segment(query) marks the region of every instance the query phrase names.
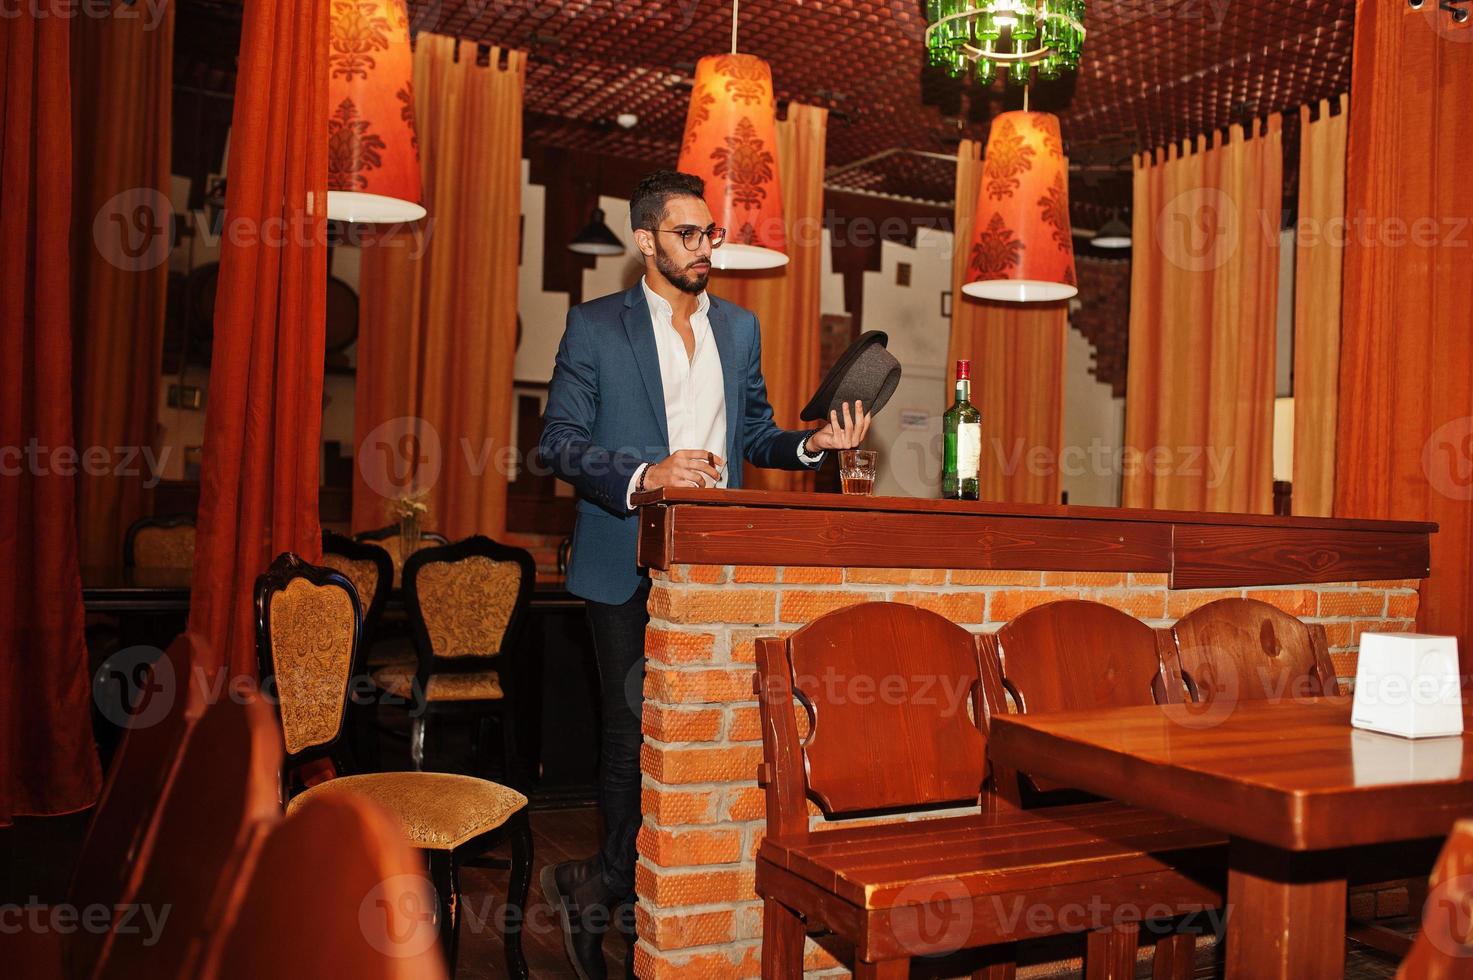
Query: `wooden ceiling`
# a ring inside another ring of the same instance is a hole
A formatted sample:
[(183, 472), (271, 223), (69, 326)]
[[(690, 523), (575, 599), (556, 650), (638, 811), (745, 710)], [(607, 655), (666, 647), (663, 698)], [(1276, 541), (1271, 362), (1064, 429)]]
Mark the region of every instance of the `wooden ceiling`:
[[(1089, 0), (1085, 52), (1078, 74), (1033, 87), (1032, 105), (1058, 113), (1075, 174), (1071, 187), (1076, 224), (1091, 228), (1130, 201), (1128, 166), (1130, 153), (1335, 95), (1348, 89), (1354, 0)], [(740, 7), (740, 47), (771, 62), (779, 102), (800, 101), (831, 109), (828, 150), (831, 186), (941, 203), (952, 200), (952, 167), (922, 154), (952, 154), (961, 137), (984, 139), (994, 113), (1019, 106), (1021, 93), (1000, 83), (989, 89), (925, 68), (923, 0), (745, 0)], [(529, 51), (526, 97), (527, 141), (674, 165), (696, 60), (730, 48), (731, 0), (409, 0), (413, 28)], [(239, 12), (238, 0), (184, 0), (180, 16), (190, 11)], [(621, 112), (639, 116), (630, 130), (615, 123)], [(1292, 153), (1296, 116), (1285, 120)]]

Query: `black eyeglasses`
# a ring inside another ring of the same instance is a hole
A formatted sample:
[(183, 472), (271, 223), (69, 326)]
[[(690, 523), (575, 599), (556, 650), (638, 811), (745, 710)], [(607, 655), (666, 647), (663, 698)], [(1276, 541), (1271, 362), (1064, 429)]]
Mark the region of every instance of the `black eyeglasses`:
[(726, 229), (712, 225), (706, 229), (702, 229), (691, 226), (684, 226), (674, 229), (656, 229), (662, 233), (676, 234), (680, 236), (686, 249), (693, 252), (698, 250), (702, 238), (708, 238), (713, 249), (720, 247), (726, 235)]

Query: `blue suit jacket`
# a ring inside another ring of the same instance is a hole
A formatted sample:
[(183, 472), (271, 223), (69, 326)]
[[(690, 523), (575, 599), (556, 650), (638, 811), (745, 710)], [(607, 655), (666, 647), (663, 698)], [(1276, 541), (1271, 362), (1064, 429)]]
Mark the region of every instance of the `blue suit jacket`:
[[(604, 603), (621, 603), (631, 598), (645, 573), (636, 563), (637, 514), (624, 506), (629, 479), (642, 462), (658, 462), (675, 450), (701, 447), (669, 447), (663, 388), (652, 321), (642, 285), (571, 308), (549, 387), (540, 452), (556, 474), (575, 486), (579, 498), (567, 584), (573, 594)], [(743, 458), (763, 467), (803, 469), (797, 450), (807, 431), (783, 431), (774, 422), (761, 369), (760, 330), (754, 313), (711, 296), (708, 316), (724, 377), (729, 487), (741, 487)]]

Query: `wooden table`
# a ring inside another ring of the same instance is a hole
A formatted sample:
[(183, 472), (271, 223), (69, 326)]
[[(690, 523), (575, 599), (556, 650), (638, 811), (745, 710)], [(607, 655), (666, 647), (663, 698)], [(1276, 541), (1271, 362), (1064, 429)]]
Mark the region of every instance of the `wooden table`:
[(1339, 849), (1447, 835), (1457, 817), (1473, 814), (1473, 750), (1468, 736), (1412, 741), (1351, 728), (1349, 697), (1336, 697), (1204, 707), (1187, 705), (996, 717), (988, 750), (1011, 766), (1102, 795), (1179, 816), (1230, 834), (1227, 977), (1248, 980), (1277, 977), (1299, 980), (1343, 976), (1348, 852)]

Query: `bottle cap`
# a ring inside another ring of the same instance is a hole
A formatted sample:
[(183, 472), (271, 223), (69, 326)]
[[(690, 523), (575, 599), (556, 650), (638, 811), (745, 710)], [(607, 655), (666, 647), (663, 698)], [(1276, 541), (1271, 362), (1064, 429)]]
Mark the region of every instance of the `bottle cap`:
[(956, 376), (958, 380), (970, 380), (970, 360), (966, 359), (959, 359), (957, 362), (957, 374)]

